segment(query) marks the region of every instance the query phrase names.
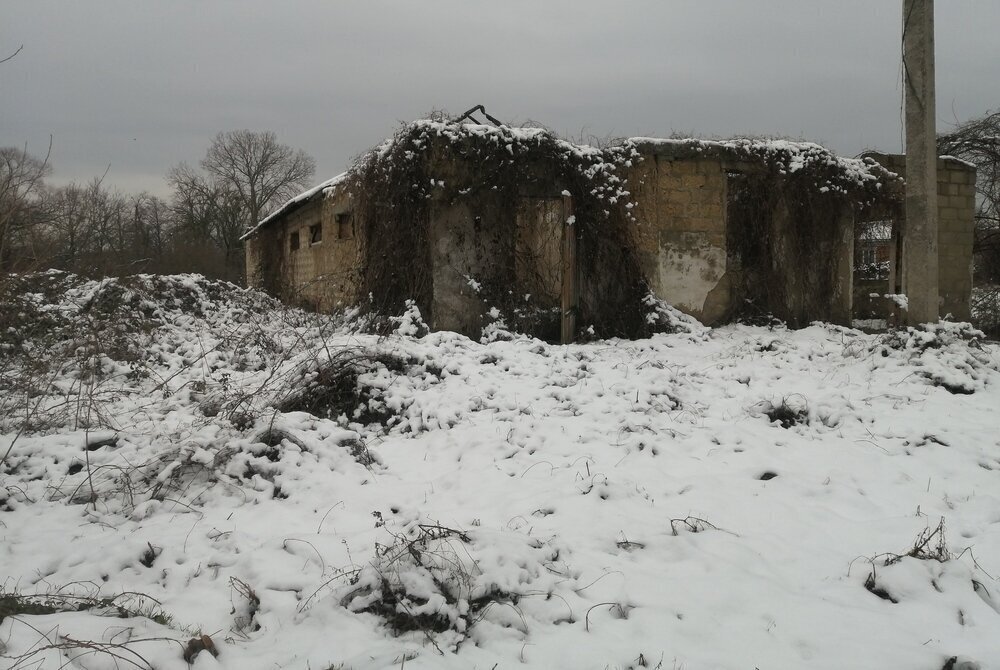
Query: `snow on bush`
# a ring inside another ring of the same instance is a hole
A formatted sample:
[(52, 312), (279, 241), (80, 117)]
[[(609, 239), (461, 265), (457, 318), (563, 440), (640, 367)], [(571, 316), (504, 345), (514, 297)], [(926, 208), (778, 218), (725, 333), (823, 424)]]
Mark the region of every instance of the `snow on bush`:
[(429, 328), (423, 320), (421, 313), (414, 300), (409, 299), (405, 301), (406, 309), (402, 315), (398, 317), (392, 317), (391, 319), (397, 326), (395, 332), (401, 336), (419, 337), (429, 332)]
[(397, 532), (392, 532), (388, 544), (376, 544), (374, 559), (352, 573), (347, 583), (334, 591), (333, 597), (351, 611), (377, 615), (396, 635), (411, 631), (419, 631), (438, 644), (434, 634), (447, 632), (456, 633), (440, 640), (446, 645), (456, 647), (472, 633), (472, 628), (484, 621), (502, 627), (512, 627), (522, 635), (529, 635), (528, 620), (539, 611), (523, 602), (525, 598), (550, 598), (557, 588), (570, 592), (569, 583), (552, 572), (559, 555), (559, 551), (537, 539), (515, 532), (490, 532), (477, 529), (466, 531), (449, 528), (436, 523), (411, 522)]
[(667, 333), (686, 333), (692, 335), (705, 336), (707, 332), (706, 327), (692, 317), (682, 312), (650, 292), (642, 300), (644, 306), (649, 310), (646, 314), (646, 322), (652, 332)]
[(985, 336), (983, 332), (964, 322), (955, 323), (943, 321), (935, 324), (927, 324), (889, 332), (881, 338), (882, 350), (886, 356), (891, 349), (907, 357), (909, 363), (916, 367), (915, 373), (935, 386), (939, 386), (954, 394), (970, 394), (982, 388), (986, 370), (1000, 370), (1000, 362), (981, 347)]

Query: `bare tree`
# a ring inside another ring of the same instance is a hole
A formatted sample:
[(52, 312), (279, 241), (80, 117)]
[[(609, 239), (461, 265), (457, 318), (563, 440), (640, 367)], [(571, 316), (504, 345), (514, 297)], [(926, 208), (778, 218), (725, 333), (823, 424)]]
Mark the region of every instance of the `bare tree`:
[(143, 192), (130, 198), (132, 213), (132, 247), (136, 257), (135, 261), (141, 261), (144, 266), (150, 267), (155, 271), (159, 271), (166, 248), (168, 231), (171, 222), (169, 208), (166, 202), (156, 196)]
[(50, 240), (49, 249), (52, 254), (51, 263), (57, 267), (69, 270), (79, 270), (79, 263), (87, 248), (90, 234), (88, 199), (85, 188), (74, 184), (47, 191), (46, 196), (47, 208), (49, 212), (47, 230)]
[[(242, 278), (244, 267), (240, 238), (250, 219), (238, 190), (227, 182), (211, 175), (203, 176), (184, 163), (171, 169), (167, 179), (174, 190), (173, 209), (178, 233), (185, 236), (184, 244), (211, 243), (222, 252), (226, 272), (209, 274), (235, 280)], [(198, 268), (202, 273), (208, 270)]]
[(45, 228), (49, 238), (48, 246), (53, 257), (48, 260), (57, 267), (89, 275), (100, 276), (133, 271), (132, 262), (139, 257), (138, 244), (129, 198), (116, 190), (104, 187), (101, 179), (95, 178), (83, 186), (72, 184), (48, 191), (45, 196), (48, 214)]
[(191, 242), (206, 243), (213, 241), (213, 219), (215, 215), (217, 188), (213, 181), (201, 174), (186, 163), (182, 163), (170, 169), (166, 179), (174, 192), (172, 204), (181, 233), (187, 236)]
[(315, 161), (304, 152), (279, 143), (275, 134), (271, 131), (257, 132), (246, 130), (238, 130), (217, 134), (200, 165), (211, 175), (222, 183), (235, 189), (241, 203), (247, 213), (249, 226), (256, 226), (267, 212), (306, 187), (315, 172)]
[(42, 188), (44, 179), (50, 172), (47, 155), (43, 160), (30, 155), (26, 150), (13, 147), (1, 147), (0, 152), (0, 270), (7, 270), (11, 264), (12, 245), (17, 242), (23, 245), (31, 246), (30, 231), (37, 219), (37, 199)]

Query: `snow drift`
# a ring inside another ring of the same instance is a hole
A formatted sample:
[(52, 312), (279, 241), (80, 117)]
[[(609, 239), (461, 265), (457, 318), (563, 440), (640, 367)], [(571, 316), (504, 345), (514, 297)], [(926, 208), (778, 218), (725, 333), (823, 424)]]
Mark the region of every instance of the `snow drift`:
[[(1000, 667), (1000, 441), (997, 418), (1000, 351), (967, 326), (952, 324), (879, 336), (819, 323), (801, 330), (734, 325), (710, 330), (693, 323), (650, 339), (557, 346), (514, 334), (484, 344), (447, 332), (425, 334), (413, 312), (387, 337), (364, 334), (350, 319), (287, 310), (261, 294), (196, 277), (137, 277), (96, 282), (51, 272), (4, 286), (0, 336), (0, 656), (5, 667), (286, 668), (688, 668)], [(668, 306), (656, 304), (651, 319), (675, 319)]]

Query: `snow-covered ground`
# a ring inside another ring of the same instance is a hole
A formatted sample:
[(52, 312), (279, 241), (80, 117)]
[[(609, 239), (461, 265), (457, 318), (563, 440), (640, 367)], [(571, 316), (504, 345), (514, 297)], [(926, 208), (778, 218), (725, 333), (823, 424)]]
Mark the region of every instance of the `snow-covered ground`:
[(0, 470), (0, 666), (22, 668), (188, 668), (290, 668), (740, 668), (914, 668), (1000, 668), (1000, 347), (978, 344), (962, 326), (882, 336), (821, 324), (797, 331), (740, 326), (658, 335), (650, 339), (557, 346), (525, 338), (481, 344), (451, 333), (420, 334), (413, 314), (390, 336), (363, 335), (334, 318), (284, 310), (263, 296), (185, 276), (96, 283), (53, 274), (6, 308), (0, 368)]

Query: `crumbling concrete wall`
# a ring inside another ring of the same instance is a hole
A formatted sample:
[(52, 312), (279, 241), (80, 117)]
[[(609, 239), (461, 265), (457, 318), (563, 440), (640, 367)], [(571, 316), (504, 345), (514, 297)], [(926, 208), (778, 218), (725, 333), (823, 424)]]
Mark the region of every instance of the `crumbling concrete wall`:
[(523, 287), (529, 297), (525, 302), (543, 308), (559, 306), (562, 283), (562, 230), (566, 215), (561, 197), (523, 197), (519, 205), (517, 215), (517, 238), (515, 255), (515, 274), (516, 284)]
[[(949, 315), (956, 320), (968, 320), (970, 316), (970, 307), (973, 273), (973, 248), (975, 221), (975, 194), (976, 170), (974, 166), (953, 158), (943, 157), (938, 159), (938, 210), (939, 312), (942, 317)], [(887, 168), (905, 178), (905, 156), (897, 154), (873, 154), (868, 154)], [(905, 235), (905, 219), (900, 227)]]
[(808, 213), (811, 222), (807, 227), (800, 208), (791, 207), (790, 194), (781, 194), (771, 212), (769, 238), (771, 242), (769, 266), (764, 277), (760, 278), (763, 290), (777, 289), (772, 294), (761, 296), (770, 300), (767, 309), (793, 326), (803, 326), (815, 320), (823, 320), (850, 326), (852, 317), (853, 289), (854, 215), (849, 206), (835, 207), (829, 202), (823, 208), (813, 206)]
[(954, 160), (942, 160), (946, 169), (942, 171), (939, 163), (938, 201), (939, 205), (939, 292), (941, 300), (941, 316), (951, 314), (954, 319), (967, 320), (971, 317), (970, 306), (973, 277), (973, 252), (975, 221), (975, 195), (976, 171), (973, 166)]
[[(477, 207), (475, 201), (432, 202), (429, 212), (429, 231), (432, 265), (432, 295), (429, 324), (433, 330), (450, 330), (476, 337), (491, 319), (489, 312), (492, 306), (485, 301), (479, 288), (485, 284), (495, 290), (509, 286), (522, 288), (513, 302), (522, 302), (525, 311), (558, 307), (561, 287), (561, 234), (563, 222), (563, 206), (560, 198), (524, 197), (516, 209), (516, 221), (499, 221), (497, 209), (489, 206)], [(513, 231), (517, 240), (506, 239)]]
[[(483, 327), (493, 320), (488, 296), (508, 293), (517, 287), (517, 295), (509, 295), (505, 306), (519, 305), (524, 315), (559, 306), (561, 283), (561, 235), (564, 217), (560, 188), (551, 185), (551, 176), (540, 166), (529, 163), (527, 172), (540, 174), (520, 185), (516, 203), (512, 203), (494, 189), (484, 189), (477, 172), (469, 169), (467, 161), (456, 157), (453, 148), (444, 142), (433, 145), (427, 165), (428, 176), (434, 183), (447, 184), (459, 194), (472, 193), (455, 198), (444, 197), (438, 189), (434, 191), (429, 205), (427, 228), (430, 257), (432, 290), (428, 322), (433, 330), (451, 330), (478, 338)], [(510, 325), (518, 319), (517, 315), (504, 312), (503, 317)]]
[(760, 158), (721, 144), (646, 139), (637, 144), (642, 158), (631, 168), (627, 184), (635, 202), (636, 246), (643, 271), (654, 294), (709, 325), (733, 316), (750, 299), (756, 309), (798, 325), (819, 319), (849, 324), (852, 302), (853, 206), (808, 191), (778, 174)]
[[(520, 148), (516, 165), (501, 148), (478, 153), (487, 131), (464, 135), (453, 130), (429, 138), (419, 162), (412, 164), (409, 149), (397, 156), (400, 184), (383, 184), (379, 172), (369, 174), (355, 195), (366, 220), (358, 220), (352, 237), (340, 236), (335, 214), (351, 205), (342, 191), (284, 213), (272, 228), (279, 230), (278, 257), (290, 300), (323, 309), (360, 302), (371, 292), (383, 310), (396, 309), (404, 297), (416, 298), (431, 328), (478, 336), (494, 303), (501, 306), (509, 325), (540, 335), (549, 317), (559, 317), (563, 274), (562, 235), (566, 217), (561, 194), (568, 193), (577, 215), (578, 314), (587, 314), (603, 333), (643, 333), (642, 292), (646, 290), (706, 323), (717, 323), (736, 314), (748, 299), (761, 314), (771, 313), (796, 325), (816, 320), (850, 321), (853, 212), (857, 200), (828, 193), (831, 176), (823, 169), (845, 170), (816, 145), (760, 146), (753, 143), (642, 139), (631, 141), (611, 160), (582, 169), (565, 163), (585, 156), (548, 139)], [(260, 231), (255, 244), (274, 244), (272, 232)], [(841, 195), (852, 193), (856, 185), (841, 175)], [(312, 226), (322, 226), (322, 240), (309, 240)], [(357, 239), (362, 230), (372, 230), (370, 243)], [(298, 233), (299, 249), (291, 250), (291, 235)], [(367, 288), (358, 296), (361, 272)], [(265, 257), (248, 249), (248, 259)]]
[[(324, 257), (328, 252), (325, 243), (325, 229), (324, 239), (314, 244), (310, 239), (311, 226), (322, 225), (322, 200), (316, 199), (287, 216), (283, 222), (282, 248), (286, 259), (286, 286), (283, 292), (286, 301), (318, 309), (321, 301), (317, 293), (316, 282), (320, 274), (320, 269), (324, 264)], [(296, 248), (293, 248), (293, 239), (297, 240)]]
[[(265, 227), (246, 241), (248, 285), (264, 289), (278, 296), (286, 302), (324, 311), (357, 302), (357, 271), (359, 259), (359, 230), (351, 218), (351, 205), (349, 195), (343, 189), (336, 189), (325, 195), (320, 195), (287, 214), (277, 223)], [(312, 241), (313, 226), (319, 226), (319, 241)], [(293, 238), (297, 235), (297, 248), (293, 248)], [(347, 216), (346, 220), (337, 217)]]
[(452, 204), (436, 203), (431, 206), (429, 228), (432, 264), (432, 299), (429, 326), (435, 330), (449, 330), (472, 335), (479, 332), (483, 325), (482, 318), (483, 306), (478, 294), (477, 284), (490, 270), (487, 254), (489, 235), (484, 235), (482, 219), (472, 212), (467, 203), (461, 202)]
[(680, 159), (673, 156), (670, 149), (651, 145), (639, 145), (642, 159), (636, 162), (628, 177), (628, 185), (636, 204), (633, 211), (637, 220), (636, 243), (640, 263), (655, 295), (709, 325), (722, 318), (730, 309), (731, 289), (727, 272), (726, 199), (726, 173), (719, 159)]
[(277, 225), (263, 228), (245, 241), (246, 274), (248, 287), (260, 289), (277, 296), (281, 296), (281, 282), (283, 258), (282, 235), (282, 227)]

